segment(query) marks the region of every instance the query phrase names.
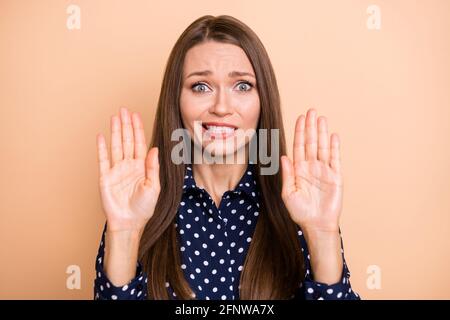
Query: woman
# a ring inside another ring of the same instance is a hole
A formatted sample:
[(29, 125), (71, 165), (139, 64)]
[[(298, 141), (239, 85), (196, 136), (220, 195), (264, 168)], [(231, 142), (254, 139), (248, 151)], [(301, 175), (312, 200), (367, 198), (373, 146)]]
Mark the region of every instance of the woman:
[[(229, 16), (204, 16), (193, 22), (178, 39), (169, 57), (162, 85), (150, 149), (148, 154), (140, 115), (121, 107), (120, 116), (111, 117), (111, 162), (109, 158), (104, 136), (97, 135), (101, 199), (107, 219), (96, 262), (95, 299), (321, 299), (360, 299), (352, 290), (349, 281), (350, 274), (345, 262), (339, 226), (339, 218), (342, 208), (342, 176), (339, 151), (339, 139), (337, 134), (328, 135), (326, 117), (317, 117), (317, 110), (311, 109), (296, 121), (293, 162), (287, 157), (279, 94), (273, 69), (264, 47), (254, 32), (239, 20)], [(173, 156), (177, 142), (171, 140), (171, 133), (181, 128), (188, 131), (190, 139), (189, 144), (196, 150), (208, 150), (215, 156), (244, 154), (245, 163), (175, 163)], [(258, 141), (257, 149), (279, 150), (282, 170), (270, 175), (261, 174), (262, 164), (249, 161), (249, 138), (233, 143), (243, 130), (257, 130), (268, 129), (268, 140), (275, 141), (277, 149), (270, 143)], [(200, 135), (206, 139), (199, 141), (195, 125), (198, 120), (202, 125)]]

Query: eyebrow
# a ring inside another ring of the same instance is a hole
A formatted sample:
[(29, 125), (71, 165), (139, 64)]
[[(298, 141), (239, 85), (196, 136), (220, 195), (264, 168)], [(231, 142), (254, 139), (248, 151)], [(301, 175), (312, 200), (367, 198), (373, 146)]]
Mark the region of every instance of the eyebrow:
[[(227, 75), (232, 78), (235, 77), (244, 76), (246, 75), (255, 78), (255, 77), (252, 73), (237, 71), (232, 71)], [(204, 76), (212, 74), (212, 71), (208, 70), (203, 70), (205, 71), (198, 71), (190, 73), (186, 78), (186, 79), (192, 76), (198, 75), (200, 76)]]

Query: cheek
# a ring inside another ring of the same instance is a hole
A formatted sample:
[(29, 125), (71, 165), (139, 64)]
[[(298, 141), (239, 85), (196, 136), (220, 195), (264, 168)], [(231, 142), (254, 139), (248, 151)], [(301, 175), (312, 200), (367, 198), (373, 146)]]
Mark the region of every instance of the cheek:
[(198, 109), (195, 107), (195, 103), (192, 98), (182, 92), (181, 96), (180, 97), (180, 112), (183, 124), (185, 128), (189, 128), (193, 127), (193, 121), (196, 117), (196, 113)]
[(198, 120), (205, 111), (207, 111), (211, 103), (206, 99), (200, 99), (187, 92), (183, 92), (183, 89), (180, 98), (180, 111), (183, 122), (185, 125), (189, 124), (189, 127), (193, 127), (193, 121)]
[(260, 113), (260, 108), (259, 99), (251, 99), (251, 100), (244, 102), (246, 103), (241, 102), (239, 107), (241, 116), (243, 120), (243, 125), (247, 128), (256, 128), (259, 119)]

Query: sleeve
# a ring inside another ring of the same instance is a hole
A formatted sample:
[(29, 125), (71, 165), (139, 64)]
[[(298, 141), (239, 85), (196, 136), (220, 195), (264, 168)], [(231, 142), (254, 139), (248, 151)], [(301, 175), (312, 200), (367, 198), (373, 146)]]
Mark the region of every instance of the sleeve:
[(105, 222), (105, 224), (96, 260), (95, 268), (96, 272), (96, 277), (94, 281), (94, 300), (145, 300), (147, 297), (147, 283), (148, 279), (146, 274), (142, 271), (142, 265), (138, 261), (136, 271), (136, 276), (126, 285), (119, 287), (114, 286), (107, 277), (104, 271), (103, 264), (105, 245), (105, 237), (107, 225)]
[(306, 240), (300, 227), (298, 229), (298, 234), (305, 263), (305, 275), (304, 280), (300, 285), (294, 298), (298, 299), (313, 300), (360, 300), (360, 296), (351, 288), (350, 279), (350, 272), (346, 263), (344, 255), (343, 242), (341, 232), (339, 231), (341, 238), (341, 250), (343, 261), (343, 269), (340, 281), (334, 284), (329, 285), (321, 282), (314, 281), (310, 261), (310, 257)]

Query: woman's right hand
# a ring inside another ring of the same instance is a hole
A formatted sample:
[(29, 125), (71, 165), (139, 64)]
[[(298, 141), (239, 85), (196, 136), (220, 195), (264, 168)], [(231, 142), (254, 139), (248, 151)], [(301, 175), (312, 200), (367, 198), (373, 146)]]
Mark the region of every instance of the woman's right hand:
[(107, 220), (109, 232), (124, 232), (142, 233), (147, 221), (152, 217), (160, 192), (158, 148), (153, 148), (147, 153), (147, 148), (142, 120), (139, 114), (134, 112), (130, 114), (123, 106), (120, 110), (120, 117), (114, 114), (111, 118), (111, 164), (108, 156), (108, 152), (103, 134), (97, 134), (97, 141), (99, 172), (99, 181), (102, 204)]

